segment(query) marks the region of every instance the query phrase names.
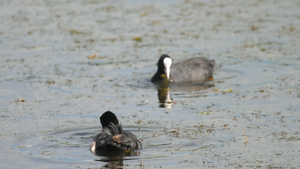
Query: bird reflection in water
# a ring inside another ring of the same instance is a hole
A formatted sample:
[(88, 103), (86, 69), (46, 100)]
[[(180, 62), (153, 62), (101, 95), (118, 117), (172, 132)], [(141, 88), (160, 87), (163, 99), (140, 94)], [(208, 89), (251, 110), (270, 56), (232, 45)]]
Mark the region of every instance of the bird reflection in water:
[[(212, 87), (215, 87), (215, 85), (212, 78), (210, 79), (206, 82), (205, 83), (201, 82), (180, 83), (175, 83), (177, 84), (171, 83), (170, 83), (169, 79), (168, 81), (165, 75), (161, 75), (163, 78), (162, 82), (156, 83), (158, 93), (159, 105), (160, 108), (172, 108), (172, 107), (174, 103), (173, 99), (170, 97), (171, 89), (172, 88), (176, 90), (174, 91), (181, 91), (181, 93), (185, 93), (186, 96), (184, 97), (198, 97), (203, 96), (203, 92), (196, 92), (199, 94), (195, 94), (195, 91), (202, 91)], [(191, 96), (191, 93), (193, 93), (193, 96)], [(180, 96), (183, 97), (183, 96), (184, 95)]]
[(166, 77), (165, 75), (160, 75), (164, 78), (163, 79), (159, 84), (157, 84), (158, 95), (159, 103), (159, 107), (162, 108), (172, 108), (173, 101), (172, 100), (170, 97), (170, 93), (169, 82), (170, 82)]
[[(108, 169), (115, 168), (117, 168), (115, 169), (124, 168), (124, 167), (126, 164), (124, 166), (124, 160), (130, 160), (133, 158), (134, 159), (135, 157), (140, 155), (140, 152), (132, 151), (125, 151), (125, 152), (117, 154), (111, 155), (101, 156), (100, 154), (96, 154), (100, 156), (100, 159), (96, 159), (95, 161), (96, 161), (106, 162), (107, 163), (100, 168)], [(132, 158), (131, 157), (129, 156), (132, 156)]]

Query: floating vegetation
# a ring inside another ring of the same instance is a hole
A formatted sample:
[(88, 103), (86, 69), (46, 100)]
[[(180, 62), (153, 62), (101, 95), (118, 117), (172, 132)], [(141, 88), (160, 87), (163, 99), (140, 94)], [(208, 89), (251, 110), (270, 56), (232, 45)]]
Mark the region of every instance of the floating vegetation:
[(201, 112), (197, 114), (205, 115), (208, 115), (212, 113), (213, 112)]
[(258, 29), (258, 27), (252, 25), (251, 28), (252, 31), (254, 31)]
[(73, 29), (69, 29), (68, 32), (69, 32), (73, 35), (82, 35), (87, 33), (84, 32), (79, 30)]
[(113, 43), (118, 39), (116, 38), (108, 38), (103, 40), (108, 41), (112, 43)]
[(44, 82), (49, 85), (57, 83), (53, 80), (47, 80), (49, 81)]
[(17, 99), (16, 102), (25, 102), (25, 99)]
[(131, 40), (138, 42), (141, 42), (142, 41), (142, 37), (135, 37)]
[(106, 57), (95, 54), (92, 54), (92, 55), (87, 56), (87, 58), (92, 60), (93, 59), (103, 59)]
[(96, 54), (94, 54), (87, 57), (89, 59), (95, 59), (96, 58)]
[(214, 89), (213, 90), (213, 91), (218, 92), (226, 93), (230, 93), (233, 92), (233, 89), (221, 90), (216, 88)]

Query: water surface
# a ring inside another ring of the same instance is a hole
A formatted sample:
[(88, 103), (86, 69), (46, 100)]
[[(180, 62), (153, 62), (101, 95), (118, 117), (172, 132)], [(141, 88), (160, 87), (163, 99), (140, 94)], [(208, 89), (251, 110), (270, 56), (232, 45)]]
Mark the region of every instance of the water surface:
[[(245, 2), (241, 1), (195, 1), (191, 0), (179, 1), (138, 1), (134, 0), (118, 1), (55, 1), (51, 0), (39, 1), (0, 1), (0, 72), (0, 141), (1, 150), (0, 168), (99, 168), (103, 167), (120, 168), (287, 168), (300, 168), (299, 155), (300, 139), (299, 135), (300, 85), (300, 35), (300, 4), (296, 1), (277, 1), (261, 0)], [(207, 84), (171, 85), (168, 91), (171, 102), (166, 105), (160, 103), (158, 95), (159, 91), (156, 85), (151, 84), (150, 79), (156, 70), (156, 62), (162, 53), (168, 54), (177, 62), (189, 57), (205, 57), (215, 60), (217, 64), (213, 81)], [(126, 156), (116, 159), (93, 155), (89, 150), (92, 137), (101, 131), (98, 117), (107, 110), (113, 111), (119, 118), (125, 129), (132, 131), (142, 141), (143, 149), (139, 150), (132, 156)]]

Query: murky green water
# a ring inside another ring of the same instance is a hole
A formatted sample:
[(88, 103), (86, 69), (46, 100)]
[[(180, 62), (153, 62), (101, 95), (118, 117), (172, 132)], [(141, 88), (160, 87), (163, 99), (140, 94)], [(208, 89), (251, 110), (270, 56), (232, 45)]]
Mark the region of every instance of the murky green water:
[[(29, 0), (25, 1), (19, 0), (15, 1), (3, 0), (0, 4), (0, 93), (0, 141), (1, 153), (0, 164), (2, 168), (164, 168), (300, 168), (299, 156), (300, 152), (300, 114), (300, 3), (296, 1), (271, 1), (267, 0), (245, 1), (139, 1), (134, 0), (118, 1), (61, 1), (49, 0), (39, 1)], [(167, 53), (177, 62), (186, 58), (200, 56), (215, 60), (217, 64), (213, 83), (202, 85), (170, 85), (169, 98), (174, 102), (166, 104), (159, 103), (158, 87), (150, 83), (150, 79), (156, 70), (156, 63), (161, 53)], [(124, 127), (134, 133), (142, 140), (143, 148), (131, 156), (119, 157), (115, 159), (93, 155), (88, 149), (92, 139), (101, 129), (98, 118), (106, 110), (112, 110), (119, 118)]]

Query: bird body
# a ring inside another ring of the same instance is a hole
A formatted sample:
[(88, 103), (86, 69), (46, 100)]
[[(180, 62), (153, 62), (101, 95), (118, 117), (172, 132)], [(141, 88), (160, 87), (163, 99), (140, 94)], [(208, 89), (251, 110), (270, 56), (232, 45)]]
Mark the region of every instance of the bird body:
[(125, 151), (129, 151), (142, 148), (142, 146), (141, 142), (137, 139), (135, 135), (128, 131), (123, 130), (116, 117), (112, 112), (108, 111), (107, 110), (100, 118), (100, 119), (102, 126), (102, 132), (97, 135), (96, 136), (93, 143), (91, 144), (90, 149), (93, 153), (100, 154), (100, 155), (117, 154)]

